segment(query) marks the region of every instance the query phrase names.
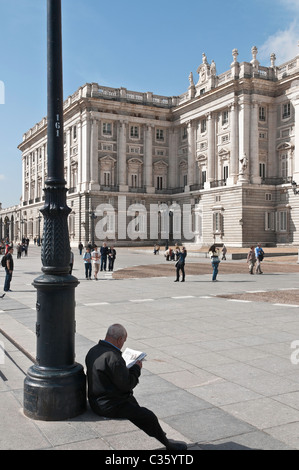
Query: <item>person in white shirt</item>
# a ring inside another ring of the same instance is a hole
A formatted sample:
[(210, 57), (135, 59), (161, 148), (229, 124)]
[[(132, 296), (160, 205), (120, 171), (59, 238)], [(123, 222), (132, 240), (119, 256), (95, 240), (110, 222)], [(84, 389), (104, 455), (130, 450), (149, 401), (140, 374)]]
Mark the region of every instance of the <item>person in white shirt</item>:
[(100, 254), (98, 251), (97, 245), (94, 245), (94, 249), (91, 254), (92, 259), (93, 263), (94, 273), (94, 279), (97, 280), (99, 279), (97, 277), (100, 265)]

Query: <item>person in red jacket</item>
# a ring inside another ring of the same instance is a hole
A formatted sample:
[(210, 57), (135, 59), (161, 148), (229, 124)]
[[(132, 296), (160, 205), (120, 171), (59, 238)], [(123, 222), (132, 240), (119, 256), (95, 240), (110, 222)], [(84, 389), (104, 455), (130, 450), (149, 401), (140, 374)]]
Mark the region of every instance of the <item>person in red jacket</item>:
[(109, 327), (106, 335), (105, 340), (100, 340), (98, 344), (92, 347), (87, 354), (86, 359), (88, 386), (88, 398), (91, 408), (96, 414), (110, 418), (115, 418), (128, 419), (134, 424), (150, 436), (155, 438), (165, 446), (167, 450), (187, 450), (186, 444), (178, 441), (169, 440), (160, 425), (157, 417), (152, 411), (139, 405), (133, 394), (133, 390), (139, 382), (139, 377), (141, 373), (142, 362), (138, 361), (132, 367), (127, 368), (125, 361), (122, 356), (121, 350), (127, 338), (127, 334), (126, 330), (122, 325), (114, 324)]

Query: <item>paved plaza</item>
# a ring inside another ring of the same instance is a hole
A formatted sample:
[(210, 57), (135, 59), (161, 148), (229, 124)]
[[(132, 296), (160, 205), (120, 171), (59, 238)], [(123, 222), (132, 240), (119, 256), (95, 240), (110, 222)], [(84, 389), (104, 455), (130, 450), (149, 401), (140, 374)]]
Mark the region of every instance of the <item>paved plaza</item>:
[[(117, 252), (115, 279), (110, 272), (101, 273), (99, 281), (85, 281), (83, 262), (76, 249), (73, 275), (81, 282), (76, 289), (76, 361), (82, 364), (90, 347), (104, 337), (108, 326), (114, 323), (122, 323), (129, 333), (126, 346), (147, 352), (139, 383), (134, 393), (139, 402), (155, 412), (169, 438), (187, 441), (189, 452), (197, 450), (299, 449), (299, 304), (298, 300), (299, 266), (294, 258), (284, 263), (283, 257), (276, 263), (265, 263), (264, 275), (249, 276), (245, 260), (222, 262), (219, 269), (218, 282), (211, 282), (211, 267), (208, 259), (188, 256), (186, 266), (186, 283), (174, 283), (175, 268), (164, 275), (162, 271), (167, 263), (162, 255), (154, 256), (151, 249), (142, 250), (119, 248)], [(24, 377), (35, 356), (36, 289), (31, 284), (41, 273), (40, 247), (30, 246), (28, 257), (18, 260), (14, 254), (15, 270), (10, 291), (0, 302), (0, 344), (5, 348), (0, 350), (0, 449), (115, 450), (162, 450), (161, 444), (148, 436), (126, 420), (109, 420), (99, 418), (88, 409), (84, 414), (68, 421), (53, 422), (35, 421), (24, 416), (22, 409)], [(158, 276), (144, 277), (118, 276), (122, 269), (146, 265)], [(4, 283), (4, 268), (0, 272), (0, 294)], [(229, 273), (224, 263), (230, 263), (232, 268)], [(202, 267), (196, 274), (196, 263)], [(266, 300), (262, 294), (270, 294)], [(283, 300), (287, 293), (288, 301)]]

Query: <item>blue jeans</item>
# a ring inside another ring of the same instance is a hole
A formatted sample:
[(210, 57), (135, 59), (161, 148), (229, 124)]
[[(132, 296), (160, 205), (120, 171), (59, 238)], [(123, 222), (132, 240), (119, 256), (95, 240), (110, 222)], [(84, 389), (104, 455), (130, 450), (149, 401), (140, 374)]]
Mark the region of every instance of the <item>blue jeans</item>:
[(6, 273), (4, 286), (4, 290), (5, 292), (9, 291), (10, 287), (10, 285), (12, 277), (12, 272), (8, 272), (10, 271), (6, 268), (5, 269)]
[(212, 263), (213, 271), (212, 280), (215, 281), (217, 276), (218, 272), (219, 261), (213, 261)]

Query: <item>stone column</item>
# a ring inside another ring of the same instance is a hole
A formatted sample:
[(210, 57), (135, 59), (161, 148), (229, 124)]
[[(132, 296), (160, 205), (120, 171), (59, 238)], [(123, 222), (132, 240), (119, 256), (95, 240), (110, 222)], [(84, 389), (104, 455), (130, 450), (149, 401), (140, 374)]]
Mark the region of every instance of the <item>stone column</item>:
[(90, 121), (89, 116), (87, 113), (82, 123), (82, 180), (81, 191), (89, 191), (90, 171), (90, 161), (89, 157), (90, 153)]
[(169, 130), (169, 151), (168, 162), (169, 166), (168, 179), (169, 177), (168, 183), (168, 187), (171, 188), (175, 188), (180, 185), (179, 184), (176, 177), (178, 172), (177, 161), (177, 143), (178, 133), (176, 128), (173, 128)]
[(231, 106), (230, 116), (231, 138), (230, 137), (231, 142), (230, 161), (229, 176), (227, 180), (227, 185), (230, 186), (236, 184), (238, 176), (238, 163), (239, 159), (238, 152), (238, 107), (237, 103), (233, 102)]
[(268, 106), (268, 111), (267, 109), (268, 114), (267, 119), (268, 117), (268, 158), (266, 170), (266, 177), (278, 177), (279, 175), (276, 154), (276, 145), (277, 111), (277, 106), (273, 103)]
[(34, 176), (34, 192), (33, 197), (34, 203), (37, 198), (37, 194), (38, 184), (37, 177), (38, 159), (38, 150), (35, 150), (34, 153), (34, 163), (35, 167)]
[(299, 86), (298, 81), (294, 81), (289, 92), (286, 93), (291, 102), (294, 108), (294, 128), (295, 126), (294, 133), (294, 139), (293, 144), (294, 142), (293, 163), (293, 174), (292, 176), (294, 181), (299, 185)]
[(77, 190), (79, 191), (81, 190), (82, 176), (82, 122), (80, 121), (76, 124), (77, 126), (77, 135), (78, 155), (78, 166), (77, 185)]
[(244, 96), (240, 103), (239, 120), (239, 170), (238, 183), (249, 183), (249, 167), (250, 145), (250, 139), (249, 141), (250, 133), (250, 108), (249, 103)]
[(69, 189), (71, 184), (70, 169), (70, 160), (71, 142), (71, 129), (69, 126), (66, 131), (66, 159), (67, 171), (66, 178), (67, 188)]
[(215, 116), (213, 113), (209, 113), (207, 117), (208, 123), (207, 122), (208, 138), (208, 143), (207, 168), (208, 172), (207, 176), (207, 180), (205, 184), (205, 188), (209, 188), (211, 183), (215, 180)]
[(145, 135), (144, 139), (145, 143), (144, 150), (144, 155), (145, 163), (144, 161), (145, 180), (144, 178), (147, 193), (154, 193), (155, 191), (154, 185), (153, 182), (153, 158), (152, 154), (153, 150), (152, 137), (152, 125), (145, 125)]
[(46, 148), (46, 144), (44, 144), (41, 151), (42, 153), (42, 185), (41, 190), (42, 188), (41, 194), (41, 198), (44, 196), (43, 192), (45, 185), (45, 162)]
[(28, 202), (33, 198), (32, 191), (32, 157), (32, 153), (30, 153), (28, 157), (28, 193)]
[(89, 160), (90, 174), (90, 189), (93, 190), (99, 189), (99, 173), (98, 150), (98, 123), (96, 119), (91, 120), (91, 132)]
[(261, 184), (261, 178), (259, 174), (259, 142), (258, 119), (258, 110), (259, 108), (258, 103), (254, 101), (251, 106), (251, 115), (250, 138), (250, 154), (249, 163), (250, 167), (251, 183), (256, 184)]
[(22, 200), (24, 203), (25, 199), (25, 188), (26, 170), (26, 158), (23, 154), (22, 161)]
[(118, 130), (118, 175), (119, 191), (128, 191), (127, 176), (126, 150), (126, 123), (120, 120)]
[(188, 152), (188, 178), (187, 182), (188, 186), (185, 189), (185, 191), (190, 191), (190, 186), (194, 184), (195, 168), (195, 134), (194, 123), (190, 120), (187, 125), (187, 130)]

